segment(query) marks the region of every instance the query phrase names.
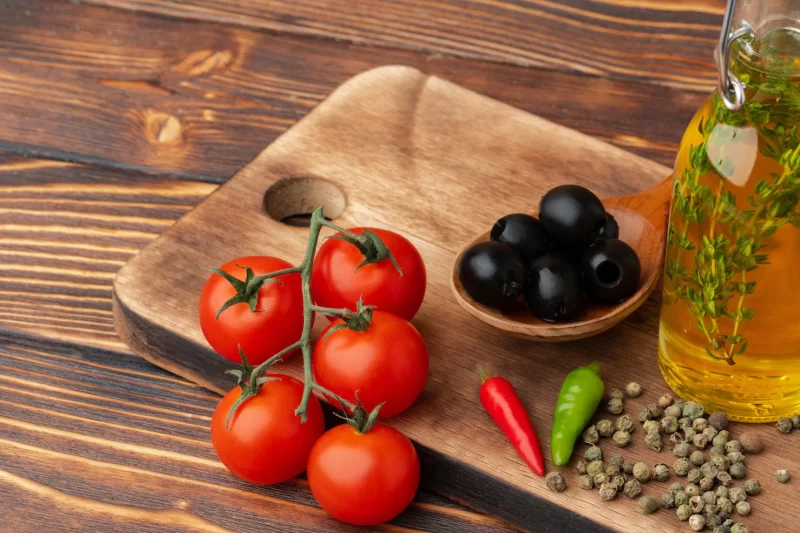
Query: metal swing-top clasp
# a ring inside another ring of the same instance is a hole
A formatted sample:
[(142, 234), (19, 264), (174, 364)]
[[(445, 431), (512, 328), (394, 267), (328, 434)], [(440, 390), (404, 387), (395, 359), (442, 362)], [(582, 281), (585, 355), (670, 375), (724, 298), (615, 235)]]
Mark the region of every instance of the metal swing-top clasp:
[(747, 21), (742, 20), (738, 29), (731, 33), (731, 29), (736, 0), (728, 0), (726, 12), (724, 17), (718, 46), (714, 53), (719, 75), (718, 79), (720, 96), (726, 108), (732, 111), (737, 111), (742, 108), (745, 102), (745, 85), (730, 69), (731, 51), (733, 42), (744, 37), (754, 38), (754, 29)]

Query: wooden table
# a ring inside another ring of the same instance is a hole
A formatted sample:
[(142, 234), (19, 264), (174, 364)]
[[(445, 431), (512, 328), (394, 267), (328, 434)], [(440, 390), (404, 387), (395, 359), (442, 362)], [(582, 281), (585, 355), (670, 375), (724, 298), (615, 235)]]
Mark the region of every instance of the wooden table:
[[(713, 87), (715, 74), (711, 58), (723, 9), (722, 0), (469, 0), (74, 0), (70, 1), (4, 0), (0, 5), (0, 493), (4, 531), (347, 531), (324, 515), (301, 479), (279, 487), (257, 488), (234, 479), (216, 459), (208, 438), (208, 422), (218, 397), (139, 360), (115, 336), (111, 316), (111, 281), (119, 266), (200, 201), (348, 77), (382, 64), (408, 64), (669, 165), (685, 124)], [(506, 531), (507, 526), (423, 490), (410, 510), (380, 531)]]

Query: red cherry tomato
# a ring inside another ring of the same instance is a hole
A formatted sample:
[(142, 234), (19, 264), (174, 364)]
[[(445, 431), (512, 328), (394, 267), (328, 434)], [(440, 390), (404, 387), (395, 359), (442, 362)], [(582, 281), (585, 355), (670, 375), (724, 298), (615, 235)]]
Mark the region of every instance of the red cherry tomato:
[(428, 377), (429, 363), (428, 351), (421, 335), (410, 322), (391, 313), (374, 310), (370, 326), (364, 331), (355, 331), (345, 328), (326, 336), (330, 329), (344, 322), (340, 319), (335, 320), (322, 335), (314, 348), (313, 357), (313, 367), (315, 379), (319, 384), (350, 402), (355, 404), (355, 391), (367, 411), (372, 411), (379, 403), (386, 402), (379, 412), (381, 419), (395, 416), (412, 405), (422, 391)]
[(281, 379), (265, 383), (257, 395), (246, 400), (241, 404), (226, 429), (226, 423), (231, 407), (240, 396), (241, 390), (238, 386), (228, 392), (215, 409), (211, 423), (211, 436), (212, 444), (219, 458), (231, 472), (250, 482), (260, 484), (276, 484), (285, 482), (301, 474), (305, 469), (312, 447), (325, 431), (323, 411), (317, 398), (312, 396), (307, 407), (307, 419), (305, 423), (293, 413), (302, 400), (303, 383), (289, 376), (275, 374), (268, 376)]
[[(376, 306), (379, 310), (391, 312), (409, 320), (416, 314), (422, 303), (426, 288), (426, 271), (421, 255), (410, 241), (398, 234), (387, 230), (368, 228), (379, 237), (392, 253), (403, 272), (402, 277), (388, 258), (375, 263), (356, 268), (365, 258), (355, 245), (338, 239), (327, 239), (316, 254), (311, 282), (312, 298), (316, 304), (323, 307), (356, 309), (356, 303), (363, 294), (364, 304)], [(352, 232), (358, 234), (363, 232), (365, 228), (352, 228)]]
[(330, 430), (322, 436), (312, 450), (307, 469), (307, 476), (312, 493), (324, 510), (336, 519), (349, 524), (364, 526), (374, 526), (391, 520), (402, 512), (412, 501), (418, 488), (420, 479), (420, 465), (418, 456), (411, 442), (400, 432), (378, 422), (367, 434), (360, 434), (348, 425), (340, 425)]
[[(215, 273), (210, 276), (201, 293), (199, 305), (199, 313), (201, 329), (210, 345), (226, 359), (236, 362), (241, 362), (239, 344), (252, 365), (259, 364), (300, 339), (303, 328), (303, 302), (300, 274), (283, 275), (278, 278), (282, 283), (273, 282), (265, 283), (258, 291), (257, 312), (252, 312), (247, 303), (235, 304), (216, 317), (223, 304), (236, 294), (236, 290), (231, 283), (221, 276)], [(289, 268), (291, 264), (281, 259), (267, 256), (241, 257), (219, 268), (244, 282), (246, 273), (242, 267), (250, 267), (256, 276)]]

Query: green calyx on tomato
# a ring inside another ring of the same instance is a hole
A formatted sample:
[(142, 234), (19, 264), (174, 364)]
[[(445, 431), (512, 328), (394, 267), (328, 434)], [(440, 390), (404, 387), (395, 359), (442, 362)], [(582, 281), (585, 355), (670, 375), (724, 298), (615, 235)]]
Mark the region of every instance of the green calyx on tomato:
[[(217, 313), (216, 318), (218, 319), (223, 312), (232, 306), (241, 303), (247, 303), (251, 312), (256, 312), (258, 304), (259, 291), (265, 283), (274, 282), (278, 283), (282, 285), (284, 283), (274, 277), (282, 273), (278, 272), (257, 276), (255, 276), (253, 270), (248, 266), (235, 265), (238, 267), (244, 269), (246, 273), (246, 277), (244, 281), (241, 280), (219, 268), (206, 268), (206, 270), (218, 274), (228, 281), (236, 290), (236, 294), (224, 303)], [(291, 268), (285, 273), (294, 272), (298, 269)]]
[(375, 264), (387, 258), (393, 265), (401, 277), (403, 272), (397, 261), (391, 251), (386, 245), (372, 230), (365, 228), (362, 233), (354, 234), (337, 234), (328, 238), (338, 239), (351, 244), (357, 248), (363, 256), (362, 262), (355, 267), (355, 271), (368, 264)]
[(259, 393), (263, 385), (268, 382), (277, 380), (277, 378), (265, 377), (264, 376), (271, 365), (274, 361), (270, 361), (269, 364), (258, 366), (255, 372), (248, 362), (245, 354), (241, 347), (239, 349), (242, 362), (242, 369), (232, 369), (225, 372), (238, 378), (237, 383), (241, 390), (241, 394), (231, 407), (227, 417), (225, 427), (229, 428), (231, 420), (238, 409), (246, 400), (255, 396)]
[(363, 297), (357, 301), (355, 313), (347, 309), (336, 311), (347, 311), (343, 313), (338, 312), (334, 313), (327, 313), (323, 311), (325, 315), (341, 319), (344, 323), (335, 325), (326, 332), (323, 339), (335, 332), (342, 329), (349, 329), (353, 331), (359, 332), (367, 330), (371, 323), (374, 306), (367, 306), (363, 304)]
[[(337, 396), (339, 403), (344, 414), (334, 413), (335, 415), (343, 420), (359, 434), (366, 434), (373, 428), (377, 421), (380, 409), (384, 406), (385, 402), (378, 405), (369, 413), (361, 403), (358, 397), (358, 391), (355, 396), (356, 405), (352, 406), (349, 402), (345, 403), (343, 399)], [(347, 415), (348, 411), (352, 411), (352, 416)]]

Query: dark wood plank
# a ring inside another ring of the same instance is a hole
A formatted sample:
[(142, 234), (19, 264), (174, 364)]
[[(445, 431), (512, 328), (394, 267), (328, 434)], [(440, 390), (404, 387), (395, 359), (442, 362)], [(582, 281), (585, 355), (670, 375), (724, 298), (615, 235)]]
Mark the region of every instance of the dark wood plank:
[(709, 91), (715, 82), (712, 52), (717, 42), (724, 0), (688, 0), (659, 2), (651, 0), (566, 0), (556, 1), (488, 0), (358, 0), (258, 0), (246, 2), (239, 0), (203, 0), (188, 2), (177, 0), (87, 0), (91, 3), (150, 12), (177, 17), (239, 24), (250, 27), (347, 41), (352, 43), (405, 48), (452, 56), (494, 61), (528, 67), (535, 66), (605, 77), (644, 80), (668, 86)]
[[(236, 479), (219, 463), (209, 442), (208, 422), (219, 397), (140, 360), (114, 351), (46, 340), (39, 337), (0, 334), (0, 496), (5, 512), (3, 530), (18, 533), (53, 531), (107, 531), (111, 522), (115, 531), (241, 533), (267, 531), (283, 532), (362, 531), (337, 524), (318, 508), (303, 478), (275, 487), (257, 487)], [(374, 530), (392, 532), (422, 531), (496, 533), (510, 530), (497, 521), (423, 491), (411, 508), (392, 523)]]
[(200, 182), (171, 179), (74, 163), (25, 158), (0, 153), (0, 327), (121, 350), (126, 348), (113, 331), (111, 309), (111, 283), (116, 272), (126, 261), (214, 190), (216, 185)]
[(705, 96), (651, 85), (419, 53), (266, 33), (213, 23), (184, 21), (78, 3), (37, 0), (9, 0), (0, 6), (0, 138), (0, 150), (71, 161), (100, 164), (183, 178), (222, 182), (325, 97), (336, 86), (354, 74), (384, 64), (406, 64), (452, 80), (467, 87), (670, 165), (682, 130)]

